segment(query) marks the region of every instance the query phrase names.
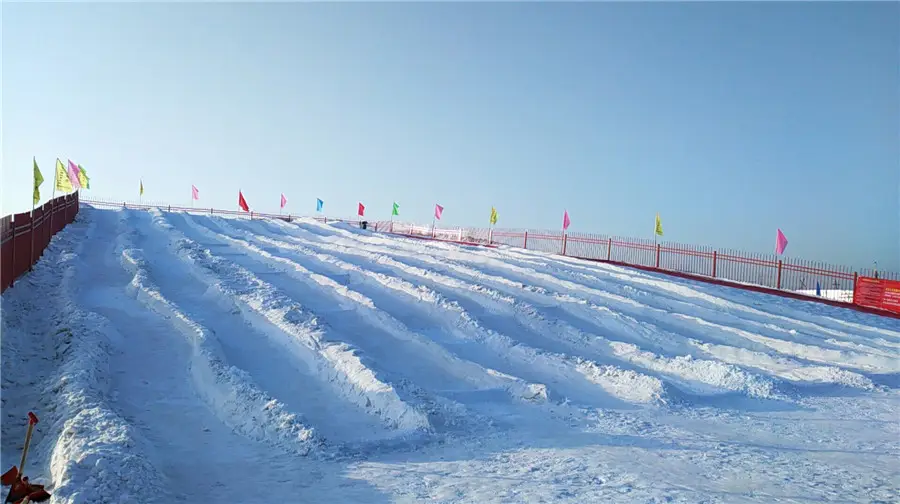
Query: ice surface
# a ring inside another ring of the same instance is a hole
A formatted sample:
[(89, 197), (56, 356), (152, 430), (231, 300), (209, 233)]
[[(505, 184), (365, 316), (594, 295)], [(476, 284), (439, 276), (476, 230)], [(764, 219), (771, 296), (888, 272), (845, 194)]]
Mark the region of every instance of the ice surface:
[(17, 465), (29, 409), (41, 416), (26, 472), (50, 486), (55, 502), (685, 502), (897, 502), (900, 485), (900, 322), (894, 319), (512, 248), (490, 249), (385, 236), (340, 224), (296, 223), (83, 207), (75, 222), (56, 236), (35, 269), (2, 296), (2, 463)]

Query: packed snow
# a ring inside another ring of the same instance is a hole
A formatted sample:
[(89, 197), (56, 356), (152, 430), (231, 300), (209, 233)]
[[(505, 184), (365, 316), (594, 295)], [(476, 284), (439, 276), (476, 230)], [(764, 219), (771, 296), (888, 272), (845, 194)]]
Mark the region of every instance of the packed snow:
[(29, 409), (40, 416), (25, 473), (48, 486), (56, 502), (103, 503), (204, 502), (807, 502), (898, 502), (900, 489), (900, 321), (846, 309), (666, 277), (661, 275), (507, 247), (493, 249), (394, 237), (339, 224), (255, 220), (83, 206), (75, 222), (53, 238), (40, 263), (2, 296), (2, 464), (18, 464)]

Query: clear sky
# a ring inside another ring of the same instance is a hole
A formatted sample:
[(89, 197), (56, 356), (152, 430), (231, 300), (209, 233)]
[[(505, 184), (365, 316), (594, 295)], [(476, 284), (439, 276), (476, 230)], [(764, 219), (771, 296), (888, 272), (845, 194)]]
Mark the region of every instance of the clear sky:
[(387, 218), (395, 200), (404, 219), (430, 223), (435, 201), (443, 205), (447, 225), (487, 225), (491, 204), (499, 210), (499, 226), (559, 229), (564, 208), (571, 214), (571, 230), (651, 237), (655, 213), (660, 212), (668, 240), (766, 252), (773, 250), (777, 226), (789, 238), (788, 255), (853, 265), (900, 269), (900, 7), (894, 2), (707, 3), (387, 3), (153, 4), (3, 3), (2, 11), (2, 213), (30, 209), (32, 155), (44, 173), (43, 199), (50, 197), (55, 157), (81, 162), (92, 176), (91, 196), (138, 200), (138, 180), (143, 177), (146, 200), (189, 205), (191, 183), (200, 188), (200, 206), (235, 209), (239, 187), (255, 211), (277, 211), (281, 191), (289, 197), (287, 212), (314, 214), (316, 197), (323, 198), (328, 216), (350, 216), (362, 200), (370, 219)]

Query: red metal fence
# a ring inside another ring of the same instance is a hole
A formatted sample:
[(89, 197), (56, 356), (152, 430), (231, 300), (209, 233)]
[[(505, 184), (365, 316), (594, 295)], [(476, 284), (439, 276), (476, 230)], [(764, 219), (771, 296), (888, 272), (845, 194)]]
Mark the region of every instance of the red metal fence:
[(419, 226), (381, 221), (373, 227), (380, 230), (390, 227), (390, 231), (397, 234), (485, 244), (500, 244), (573, 257), (621, 264), (715, 279), (741, 284), (748, 284), (783, 291), (807, 294), (813, 298), (818, 284), (824, 298), (851, 304), (858, 278), (866, 276), (886, 280), (900, 280), (900, 275), (894, 272), (863, 270), (789, 257), (781, 258), (773, 254), (755, 254), (740, 251), (676, 243), (575, 232), (470, 228), (432, 230), (430, 226)]
[(0, 294), (9, 287), (24, 273), (29, 270), (38, 260), (54, 235), (74, 220), (79, 208), (79, 197), (77, 192), (47, 201), (42, 207), (35, 208), (33, 213), (29, 212), (5, 216), (0, 221)]
[[(374, 231), (447, 241), (486, 245), (503, 245), (591, 260), (608, 262), (715, 280), (719, 283), (726, 283), (758, 286), (783, 292), (805, 294), (814, 300), (817, 284), (821, 290), (824, 299), (854, 305), (853, 295), (860, 277), (888, 280), (900, 280), (900, 273), (859, 269), (794, 258), (693, 245), (588, 233), (515, 229), (463, 228), (433, 228), (429, 225), (421, 225), (391, 221), (367, 221), (367, 226)], [(123, 201), (101, 200), (81, 200), (94, 205), (143, 209), (158, 208), (162, 210), (224, 215), (243, 215), (253, 218), (293, 220), (301, 216), (185, 207), (155, 203), (139, 204)], [(320, 222), (345, 222), (355, 225), (361, 224), (358, 216), (346, 219), (312, 217)]]

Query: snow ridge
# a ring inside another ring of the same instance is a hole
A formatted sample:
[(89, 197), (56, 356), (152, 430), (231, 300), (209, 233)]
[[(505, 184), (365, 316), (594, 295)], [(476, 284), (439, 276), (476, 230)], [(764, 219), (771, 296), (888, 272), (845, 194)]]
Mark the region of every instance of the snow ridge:
[(244, 268), (214, 256), (206, 249), (176, 230), (158, 210), (153, 213), (153, 224), (172, 235), (173, 240), (170, 244), (175, 254), (193, 266), (198, 278), (210, 286), (210, 295), (220, 296), (223, 303), (237, 303), (236, 307), (253, 325), (266, 326), (262, 321), (267, 321), (294, 339), (280, 342), (298, 355), (321, 380), (332, 384), (337, 392), (363, 409), (381, 418), (387, 426), (403, 433), (429, 429), (430, 425), (426, 416), (401, 400), (390, 385), (378, 379), (372, 371), (364, 365), (355, 351), (346, 344), (326, 341), (324, 337), (325, 330), (313, 315)]
[(171, 301), (165, 298), (149, 278), (142, 251), (130, 248), (127, 242), (121, 244), (119, 248), (122, 265), (134, 275), (129, 287), (133, 296), (151, 310), (170, 320), (190, 342), (193, 349), (191, 372), (196, 386), (201, 395), (225, 423), (244, 435), (254, 439), (270, 443), (304, 456), (322, 449), (323, 443), (298, 415), (286, 412), (282, 403), (266, 394), (253, 384), (252, 378), (246, 373), (232, 366), (227, 365), (213, 335), (204, 327), (189, 318)]
[[(140, 448), (145, 444), (137, 431), (110, 406), (108, 364), (112, 329), (105, 318), (98, 314), (80, 309), (76, 302), (78, 286), (74, 278), (86, 243), (96, 235), (96, 224), (85, 225), (80, 217), (55, 236), (27, 280), (50, 304), (46, 312), (53, 313), (47, 331), (52, 333), (56, 344), (55, 354), (59, 359), (57, 372), (44, 391), (44, 397), (53, 398), (47, 408), (48, 414), (41, 416), (38, 432), (47, 429), (42, 439), (36, 436), (26, 471), (34, 476), (42, 460), (48, 463), (50, 479), (48, 490), (52, 491), (54, 502), (68, 503), (107, 502), (108, 496), (116, 495), (116, 502), (152, 502), (166, 493), (161, 476)], [(33, 477), (34, 482), (43, 482), (41, 477)], [(8, 308), (4, 299), (4, 320)]]

